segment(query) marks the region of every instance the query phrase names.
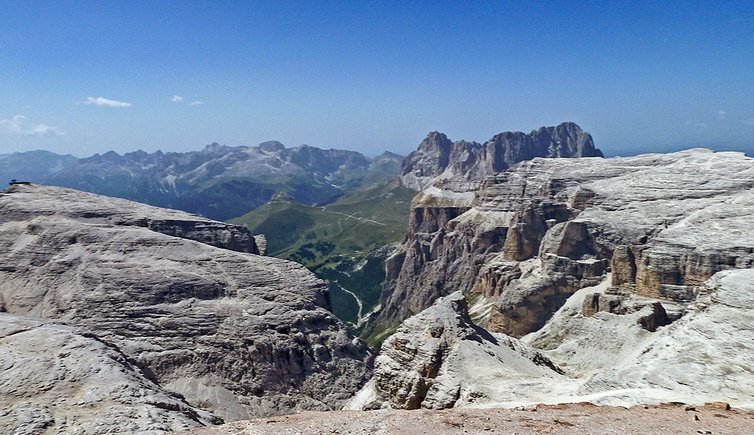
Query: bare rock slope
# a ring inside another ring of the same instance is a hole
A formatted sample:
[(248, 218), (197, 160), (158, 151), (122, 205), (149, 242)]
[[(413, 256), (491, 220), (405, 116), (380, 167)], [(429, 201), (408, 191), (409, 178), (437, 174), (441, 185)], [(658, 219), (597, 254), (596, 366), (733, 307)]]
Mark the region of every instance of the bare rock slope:
[(0, 432), (18, 435), (61, 432), (84, 434), (99, 434), (121, 432), (155, 433), (165, 431), (176, 431), (222, 422), (219, 418), (189, 405), (179, 396), (169, 394), (145, 375), (131, 359), (111, 344), (103, 342), (91, 334), (65, 326), (5, 314), (0, 316), (0, 410)]
[(374, 378), (348, 404), (347, 409), (362, 410), (385, 408), (414, 409), (420, 408), (439, 409), (454, 407), (513, 407), (544, 403), (551, 404), (585, 402), (617, 406), (652, 405), (668, 402), (688, 403), (698, 406), (711, 402), (724, 402), (743, 410), (754, 411), (754, 331), (754, 268), (719, 272), (708, 282), (680, 319), (653, 332), (642, 327), (642, 318), (651, 313), (651, 303), (630, 314), (599, 313), (585, 317), (581, 309), (586, 296), (607, 289), (607, 283), (582, 290), (573, 295), (542, 329), (519, 339), (502, 334), (489, 332), (470, 321), (460, 292), (440, 299), (430, 308), (404, 322), (395, 334), (386, 340), (376, 361)]
[(740, 153), (714, 153), (703, 149), (682, 152), (607, 159), (536, 159), (518, 164), (507, 171), (487, 178), (479, 187), (468, 185), (466, 192), (431, 185), (413, 200), (408, 239), (402, 252), (387, 261), (387, 285), (381, 299), (383, 309), (375, 323), (395, 326), (403, 319), (430, 306), (439, 297), (458, 291), (481, 294), (487, 303), (485, 321), (491, 329), (519, 337), (540, 328), (571, 294), (580, 288), (598, 283), (612, 269), (614, 293), (605, 297), (597, 310), (610, 310), (608, 299), (614, 299), (614, 309), (626, 311), (629, 307), (618, 308), (622, 293), (683, 302), (692, 301), (695, 289), (720, 270), (750, 267), (754, 264), (754, 241), (750, 228), (754, 181), (754, 161)]
[(0, 319), (8, 314), (52, 320), (78, 327), (117, 347), (162, 388), (182, 394), (190, 404), (228, 420), (288, 412), (297, 409), (329, 409), (339, 407), (368, 377), (370, 354), (364, 343), (349, 336), (344, 325), (328, 311), (329, 299), (325, 284), (297, 263), (237, 251), (257, 252), (253, 237), (242, 228), (177, 212), (60, 188), (16, 185), (0, 194)]
[[(583, 401), (620, 405), (674, 401), (693, 403), (722, 400), (747, 409), (752, 409), (754, 349), (754, 233), (754, 160), (739, 153), (714, 153), (704, 149), (676, 153), (607, 159), (533, 159), (487, 179), (469, 200), (438, 189), (426, 189), (414, 203), (414, 220), (407, 251), (395, 259), (401, 264), (395, 291), (384, 295), (385, 307), (401, 315), (437, 304), (404, 322), (384, 344), (376, 363), (374, 380), (350, 403), (357, 410), (378, 407), (512, 406), (526, 403)], [(457, 290), (466, 295), (472, 306), (455, 303), (460, 294), (436, 300)], [(447, 328), (466, 318), (473, 319), (479, 326)], [(501, 343), (519, 357), (501, 358)]]

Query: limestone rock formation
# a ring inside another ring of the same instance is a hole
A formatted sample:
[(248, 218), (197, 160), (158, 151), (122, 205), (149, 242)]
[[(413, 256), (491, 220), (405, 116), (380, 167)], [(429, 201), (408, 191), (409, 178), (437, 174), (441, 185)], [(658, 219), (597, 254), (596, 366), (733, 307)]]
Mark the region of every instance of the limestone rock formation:
[[(546, 379), (554, 380), (562, 377), (562, 372), (546, 356), (515, 339), (502, 334), (492, 334), (476, 325), (470, 320), (465, 299), (459, 291), (437, 301), (433, 306), (404, 322), (399, 329), (384, 342), (375, 363), (375, 371), (372, 380), (348, 405), (348, 409), (371, 409), (385, 407), (405, 409), (429, 408), (440, 409), (453, 407), (456, 403), (467, 404), (486, 401), (490, 396), (509, 395), (513, 397), (531, 384)], [(528, 390), (531, 395), (548, 390), (540, 387)], [(490, 391), (492, 385), (499, 391)]]
[(82, 222), (97, 223), (123, 227), (142, 227), (158, 233), (196, 241), (220, 248), (257, 254), (258, 250), (253, 235), (243, 226), (227, 224), (180, 211), (155, 207), (126, 200), (82, 192), (70, 189), (50, 187), (38, 185), (14, 185), (6, 190), (7, 199), (13, 199), (13, 205), (3, 210), (3, 221), (21, 221), (39, 219), (46, 217), (72, 217)]
[[(738, 409), (754, 410), (754, 328), (754, 269), (720, 271), (702, 285), (692, 301), (684, 306), (678, 318), (673, 323), (647, 328), (645, 320), (656, 315), (657, 300), (634, 294), (621, 301), (633, 309), (584, 313), (582, 309), (597, 297), (609, 295), (611, 275), (607, 275), (601, 284), (581, 289), (569, 297), (542, 328), (519, 339), (485, 330), (471, 320), (460, 292), (438, 299), (433, 306), (405, 321), (394, 335), (388, 338), (375, 362), (375, 376), (349, 403), (345, 409), (477, 407), (520, 407), (540, 403), (550, 404), (584, 402), (616, 406), (653, 405), (676, 401), (700, 406), (708, 402), (725, 402)], [(678, 303), (663, 301), (660, 307)]]
[[(458, 290), (482, 295), (484, 324), (493, 330), (519, 337), (541, 328), (570, 295), (579, 289), (600, 282), (608, 271), (613, 271), (612, 285), (622, 292), (675, 303), (690, 303), (705, 281), (721, 270), (752, 267), (754, 260), (754, 239), (751, 231), (754, 202), (754, 160), (739, 153), (700, 150), (609, 159), (536, 159), (521, 163), (500, 174), (488, 177), (479, 186), (469, 185), (467, 191), (441, 189), (446, 183), (436, 184), (419, 194), (413, 204), (409, 235), (403, 252), (388, 263), (390, 280), (382, 297), (378, 323), (395, 326), (403, 319), (430, 306), (435, 299)], [(664, 321), (658, 308), (656, 318), (647, 320), (649, 329)]]
[[(451, 142), (444, 134), (433, 132), (405, 160), (401, 175), (402, 184), (422, 191), (413, 200), (407, 240), (403, 248), (386, 266), (387, 278), (381, 304), (383, 309), (366, 328), (366, 334), (380, 340), (404, 319), (428, 307), (437, 298), (457, 290), (468, 292), (473, 288), (477, 275), (487, 253), (505, 250), (516, 260), (528, 258), (537, 253), (539, 241), (554, 220), (565, 221), (571, 217), (569, 208), (554, 202), (543, 202), (531, 209), (515, 215), (519, 207), (515, 192), (509, 195), (509, 210), (498, 214), (493, 219), (489, 213), (474, 218), (469, 212), (475, 202), (475, 194), (487, 186), (489, 177), (519, 162), (536, 157), (601, 157), (602, 153), (595, 147), (591, 136), (574, 123), (564, 123), (554, 127), (543, 127), (528, 134), (517, 132), (500, 133), (483, 145), (467, 141)], [(458, 228), (456, 223), (462, 214), (473, 220)]]
[(60, 188), (33, 185), (13, 187), (0, 194), (0, 312), (61, 322), (85, 330), (116, 346), (164, 389), (182, 394), (190, 405), (205, 409), (226, 420), (288, 412), (298, 409), (329, 409), (338, 407), (369, 377), (370, 353), (364, 342), (349, 336), (344, 325), (328, 311), (329, 301), (326, 285), (302, 266), (291, 262), (227, 249), (249, 249), (255, 246), (253, 237), (241, 228), (189, 215)]
[(179, 396), (167, 393), (139, 369), (135, 361), (121, 352), (117, 347), (88, 333), (65, 326), (0, 313), (0, 432), (10, 434), (69, 433), (85, 434), (120, 433), (153, 433), (165, 431), (178, 431), (200, 426), (221, 423), (220, 419), (189, 405)]

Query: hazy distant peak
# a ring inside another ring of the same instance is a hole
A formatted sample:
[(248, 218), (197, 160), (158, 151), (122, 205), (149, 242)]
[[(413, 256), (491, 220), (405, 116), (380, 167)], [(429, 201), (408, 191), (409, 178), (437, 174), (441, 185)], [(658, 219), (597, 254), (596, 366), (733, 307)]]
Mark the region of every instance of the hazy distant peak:
[(221, 145), (214, 141), (213, 143), (206, 145), (200, 152), (204, 154), (212, 154), (229, 151), (234, 148), (226, 145)]
[(374, 160), (393, 159), (403, 159), (404, 157), (402, 155), (388, 151), (386, 151), (374, 157)]
[(286, 148), (281, 142), (277, 141), (266, 141), (258, 145), (261, 150), (267, 152), (277, 152), (285, 150)]

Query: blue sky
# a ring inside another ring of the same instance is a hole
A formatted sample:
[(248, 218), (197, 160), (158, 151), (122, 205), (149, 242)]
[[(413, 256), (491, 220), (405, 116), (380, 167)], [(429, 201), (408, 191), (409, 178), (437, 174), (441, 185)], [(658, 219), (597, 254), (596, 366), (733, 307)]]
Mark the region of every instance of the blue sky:
[(290, 146), (304, 143), (325, 148), (355, 149), (374, 156), (385, 149), (407, 154), (431, 130), (443, 131), (451, 138), (483, 141), (504, 130), (528, 130), (572, 120), (594, 135), (597, 145), (612, 154), (702, 146), (754, 150), (754, 2), (465, 2), (175, 1), (0, 1), (0, 153), (38, 149), (83, 156), (108, 150), (187, 151), (215, 142), (231, 145), (253, 145), (266, 140), (279, 140)]

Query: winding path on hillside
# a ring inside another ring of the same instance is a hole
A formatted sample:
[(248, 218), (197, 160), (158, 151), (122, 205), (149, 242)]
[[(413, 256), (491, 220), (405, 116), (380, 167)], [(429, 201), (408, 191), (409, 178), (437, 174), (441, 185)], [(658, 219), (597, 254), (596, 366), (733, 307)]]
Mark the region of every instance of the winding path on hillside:
[(323, 212), (339, 215), (365, 222), (374, 224), (382, 226), (386, 226), (386, 224), (371, 219), (363, 218), (356, 216), (340, 212), (335, 212), (327, 210), (326, 211), (326, 207), (321, 207), (321, 208)]

